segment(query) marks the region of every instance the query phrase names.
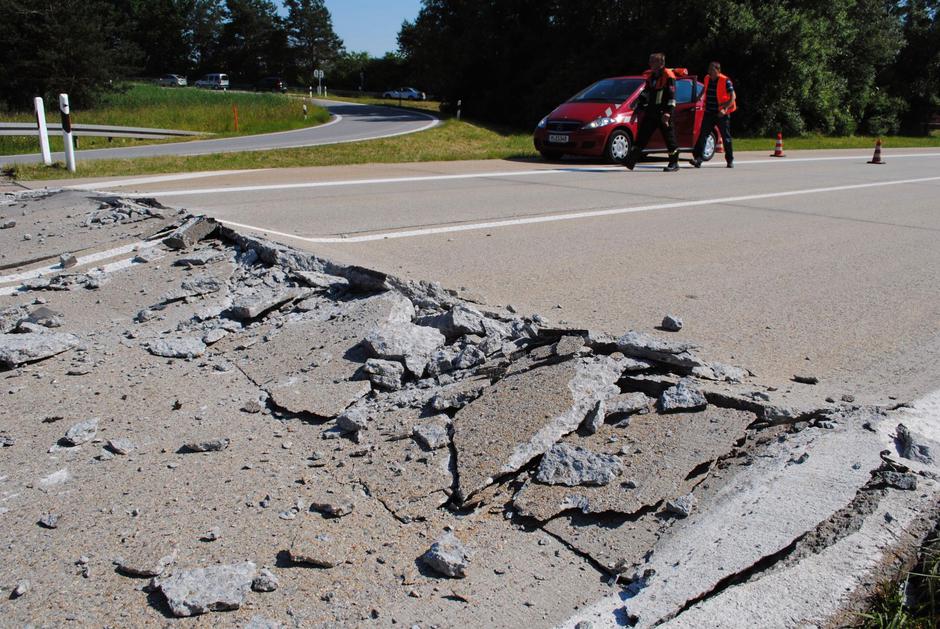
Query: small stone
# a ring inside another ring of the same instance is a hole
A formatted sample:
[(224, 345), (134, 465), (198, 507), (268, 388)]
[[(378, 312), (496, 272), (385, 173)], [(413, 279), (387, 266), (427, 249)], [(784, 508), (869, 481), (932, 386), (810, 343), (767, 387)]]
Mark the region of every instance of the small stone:
[(241, 411), (252, 414), (260, 413), (265, 408), (258, 399), (251, 399), (244, 404), (240, 409)]
[(201, 356), (206, 352), (206, 344), (200, 339), (192, 337), (183, 337), (185, 338), (167, 339), (160, 339), (151, 341), (147, 344), (147, 348), (150, 353), (157, 356), (172, 358), (193, 358)]
[(220, 539), (222, 535), (220, 527), (213, 527), (203, 534), (200, 540), (206, 542), (211, 542)]
[(815, 385), (819, 383), (819, 379), (815, 376), (801, 375), (797, 374), (792, 377), (792, 380), (795, 382), (810, 385)]
[(11, 598), (15, 599), (21, 597), (26, 594), (29, 590), (31, 586), (29, 580), (23, 580), (18, 583), (14, 589), (11, 594)]
[(354, 502), (348, 496), (342, 495), (335, 495), (327, 493), (323, 493), (315, 496), (311, 499), (310, 509), (332, 517), (341, 517), (350, 514), (354, 509)]
[(917, 478), (914, 474), (891, 471), (879, 471), (876, 475), (882, 486), (908, 491), (916, 490), (917, 486)]
[(114, 453), (120, 455), (127, 455), (137, 447), (130, 440), (122, 438), (117, 439), (112, 439), (107, 442), (107, 448)]
[(445, 576), (453, 578), (466, 578), (470, 562), (468, 552), (460, 541), (451, 532), (447, 532), (435, 541), (431, 546), (420, 558), (423, 563), (436, 572)]
[(10, 229), (15, 227), (17, 222), (13, 220), (9, 220), (4, 222), (0, 223), (0, 229)]
[(252, 583), (252, 590), (259, 592), (271, 592), (276, 590), (279, 584), (275, 575), (269, 570), (263, 567)]
[(332, 568), (340, 564), (342, 560), (334, 551), (334, 540), (330, 535), (322, 534), (311, 535), (300, 534), (294, 539), (288, 552), (291, 560), (296, 563), (307, 564), (324, 568)]
[(668, 314), (662, 319), (661, 328), (667, 331), (677, 332), (681, 330), (683, 326), (683, 322), (681, 318), (670, 314)]
[(368, 360), (362, 370), (368, 375), (373, 385), (379, 388), (391, 391), (395, 391), (401, 388), (405, 369), (402, 363), (395, 361), (391, 361), (373, 358)]
[(60, 255), (59, 260), (62, 268), (70, 268), (75, 266), (78, 264), (78, 260), (75, 255), (69, 253), (65, 253)]
[(675, 515), (681, 518), (685, 518), (689, 516), (696, 505), (696, 499), (692, 494), (688, 494), (666, 502), (665, 508), (667, 512)]
[(190, 452), (215, 452), (224, 450), (230, 445), (230, 438), (220, 438), (218, 439), (208, 440), (188, 443), (183, 445), (183, 450)]
[(923, 438), (911, 431), (903, 424), (898, 424), (895, 437), (895, 441), (898, 452), (901, 457), (924, 464), (931, 465), (934, 463), (934, 458), (930, 448), (927, 444), (921, 442)]
[(63, 444), (74, 447), (88, 442), (95, 438), (99, 422), (98, 418), (92, 418), (76, 424), (69, 428), (62, 440)]
[(593, 623), (589, 621), (580, 621), (575, 625), (574, 629), (594, 629)]
[(209, 345), (216, 343), (226, 337), (229, 333), (225, 330), (220, 328), (214, 328), (206, 333), (201, 339), (204, 344)]
[(660, 411), (665, 413), (672, 412), (704, 410), (707, 405), (707, 400), (700, 390), (693, 385), (688, 379), (683, 378), (674, 386), (669, 388), (660, 395), (659, 402)]
[(439, 418), (433, 418), (426, 422), (413, 426), (412, 433), (415, 440), (427, 450), (434, 450), (445, 447), (450, 443), (449, 430), (448, 422), (445, 415), (442, 419), (439, 415)]
[(353, 408), (347, 410), (336, 418), (336, 426), (342, 433), (354, 433), (366, 428), (368, 424), (368, 415), (360, 409)]
[(841, 400), (844, 402), (849, 403), (854, 403), (856, 399), (854, 395), (846, 394), (841, 396)]
[(42, 516), (39, 521), (39, 525), (45, 528), (50, 529), (54, 529), (58, 528), (58, 524), (61, 516), (57, 514), (47, 513)]

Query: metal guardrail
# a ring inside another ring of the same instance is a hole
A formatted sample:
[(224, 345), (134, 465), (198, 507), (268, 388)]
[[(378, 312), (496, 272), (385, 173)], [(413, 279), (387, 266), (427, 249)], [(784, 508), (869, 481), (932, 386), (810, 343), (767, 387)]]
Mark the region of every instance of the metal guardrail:
[[(213, 135), (207, 133), (194, 131), (115, 126), (107, 125), (75, 124), (71, 128), (74, 136), (90, 136), (120, 138), (151, 139), (162, 139), (178, 137), (188, 137)], [(39, 131), (36, 122), (0, 122), (0, 136), (39, 136)], [(61, 124), (51, 123), (47, 125), (50, 133), (62, 133)]]

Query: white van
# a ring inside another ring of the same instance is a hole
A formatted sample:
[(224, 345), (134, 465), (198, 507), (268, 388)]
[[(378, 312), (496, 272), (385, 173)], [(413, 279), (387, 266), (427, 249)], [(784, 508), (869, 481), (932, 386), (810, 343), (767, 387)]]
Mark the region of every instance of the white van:
[(229, 80), (227, 74), (216, 73), (212, 74), (207, 74), (193, 84), (198, 88), (215, 89), (227, 90), (229, 86)]

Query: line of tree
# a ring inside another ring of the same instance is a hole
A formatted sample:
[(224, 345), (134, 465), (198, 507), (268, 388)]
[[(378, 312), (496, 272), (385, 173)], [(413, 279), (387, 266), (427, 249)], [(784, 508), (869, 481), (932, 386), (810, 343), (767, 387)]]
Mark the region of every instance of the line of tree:
[(734, 81), (740, 104), (735, 126), (754, 133), (817, 131), (830, 134), (911, 132), (923, 134), (926, 117), (940, 107), (940, 0), (827, 0), (735, 0), (681, 1), (664, 4), (656, 0), (611, 0), (601, 3), (575, 3), (558, 0), (424, 0), (418, 18), (403, 25), (397, 41), (411, 75), (422, 78), (422, 87), (451, 101), (462, 100), (465, 114), (496, 122), (531, 127), (557, 104), (595, 80), (608, 76), (641, 73), (650, 52), (665, 52), (668, 64), (703, 76), (709, 60), (718, 59)]

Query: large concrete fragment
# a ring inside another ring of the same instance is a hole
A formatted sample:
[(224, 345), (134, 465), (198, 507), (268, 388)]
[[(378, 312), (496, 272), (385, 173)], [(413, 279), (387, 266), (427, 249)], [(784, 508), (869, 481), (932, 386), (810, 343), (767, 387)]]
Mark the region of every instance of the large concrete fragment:
[(689, 369), (705, 365), (692, 351), (696, 347), (691, 344), (662, 339), (643, 333), (632, 330), (617, 339), (617, 348), (627, 356), (650, 360), (671, 366)]
[(575, 430), (598, 401), (620, 392), (615, 385), (622, 371), (620, 362), (605, 356), (595, 358), (569, 360), (505, 378), (485, 391), (482, 396), (459, 411), (455, 417), (453, 442), (457, 452), (459, 500), (464, 501), (500, 477), (517, 471), (534, 458), (544, 453), (563, 436)]
[(247, 350), (240, 364), (243, 370), (254, 382), (268, 391), (274, 404), (292, 413), (307, 413), (326, 418), (334, 417), (371, 390), (370, 381), (355, 378), (369, 356), (359, 344), (363, 329), (389, 321), (400, 320), (412, 307), (408, 300), (399, 296), (388, 294), (350, 302), (343, 313), (328, 321), (310, 320), (295, 321), (282, 326), (267, 342), (257, 343)]
[(415, 321), (419, 325), (437, 328), (449, 339), (454, 339), (466, 334), (474, 334), (486, 337), (487, 331), (484, 325), (484, 315), (477, 310), (467, 305), (458, 304), (443, 314), (419, 318)]
[(256, 574), (256, 565), (250, 561), (231, 565), (219, 565), (177, 572), (167, 577), (155, 579), (155, 585), (165, 597), (173, 614), (178, 617), (194, 616), (212, 611), (234, 610), (240, 608)]
[(52, 333), (24, 333), (22, 334), (0, 334), (0, 365), (10, 368), (23, 364), (46, 359), (74, 348), (79, 344), (79, 339), (72, 334)]
[(634, 583), (634, 595), (625, 602), (620, 596), (609, 597), (584, 610), (568, 622), (600, 618), (609, 622), (623, 613), (636, 618), (636, 627), (652, 627), (672, 618), (690, 602), (704, 597), (725, 580), (745, 572), (765, 558), (780, 552), (852, 501), (859, 489), (869, 481), (872, 471), (881, 465), (879, 451), (882, 446), (876, 434), (849, 423), (843, 427), (831, 430), (808, 428), (784, 440), (771, 443), (750, 465), (743, 468), (687, 518), (674, 526), (656, 544), (649, 560), (637, 570), (654, 576)]
[(589, 557), (611, 574), (627, 573), (631, 574), (635, 567), (641, 564), (645, 556), (657, 541), (670, 522), (654, 512), (645, 512), (634, 516), (606, 515), (585, 515), (580, 513), (566, 514), (547, 522), (541, 527), (581, 554)]
[(303, 297), (308, 291), (296, 288), (284, 288), (274, 289), (266, 287), (258, 292), (254, 292), (237, 297), (232, 304), (228, 312), (231, 317), (242, 320), (251, 320), (286, 303)]
[(393, 322), (378, 326), (366, 335), (364, 343), (374, 358), (402, 361), (411, 373), (418, 377), (422, 376), (432, 354), (446, 342), (444, 335), (434, 328), (415, 325), (409, 322)]
[(192, 247), (201, 240), (212, 234), (218, 227), (218, 223), (213, 219), (208, 218), (204, 216), (197, 216), (188, 219), (163, 241), (164, 245), (172, 249), (187, 249)]
[(752, 413), (712, 407), (702, 413), (646, 414), (633, 416), (628, 427), (621, 429), (606, 424), (595, 434), (586, 437), (571, 435), (564, 441), (601, 454), (619, 455), (623, 469), (616, 482), (597, 487), (568, 487), (547, 485), (534, 480), (527, 481), (514, 498), (514, 505), (521, 514), (545, 521), (564, 511), (575, 509), (585, 513), (611, 513), (632, 514), (688, 493), (700, 479), (695, 472), (732, 450), (736, 441), (744, 436), (746, 427), (756, 418)]

